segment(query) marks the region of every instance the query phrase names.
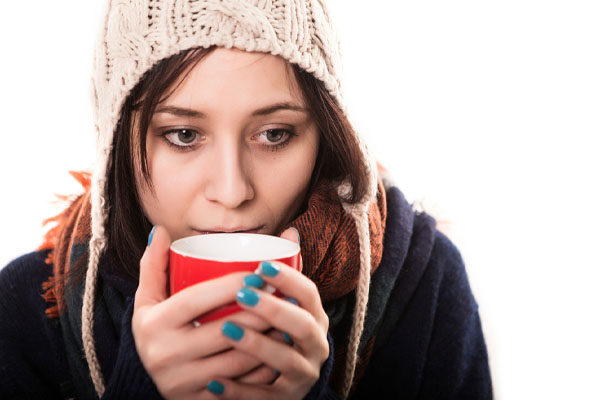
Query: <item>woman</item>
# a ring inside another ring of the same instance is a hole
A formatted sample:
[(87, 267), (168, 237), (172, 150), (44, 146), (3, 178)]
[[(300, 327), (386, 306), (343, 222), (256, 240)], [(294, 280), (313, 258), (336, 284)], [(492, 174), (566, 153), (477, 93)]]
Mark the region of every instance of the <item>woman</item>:
[[(338, 398), (490, 398), (491, 388), (486, 351), (476, 306), (457, 249), (436, 229), (433, 218), (413, 211), (396, 188), (383, 179), (345, 116), (338, 77), (339, 49), (326, 9), (319, 1), (177, 1), (123, 2), (111, 0), (95, 57), (94, 98), (98, 139), (96, 167), (90, 183), (85, 174), (77, 175), (86, 190), (56, 220), (41, 250), (21, 257), (2, 270), (0, 277), (4, 322), (0, 324), (0, 393), (7, 398), (247, 398), (251, 399)], [(173, 240), (190, 235), (234, 231), (277, 235), (301, 243), (302, 273), (265, 259), (255, 274), (234, 274), (190, 287), (171, 297), (166, 293), (169, 244)], [(245, 311), (194, 328), (192, 322), (198, 315), (235, 300)], [(277, 299), (261, 289), (267, 282), (289, 298)]]

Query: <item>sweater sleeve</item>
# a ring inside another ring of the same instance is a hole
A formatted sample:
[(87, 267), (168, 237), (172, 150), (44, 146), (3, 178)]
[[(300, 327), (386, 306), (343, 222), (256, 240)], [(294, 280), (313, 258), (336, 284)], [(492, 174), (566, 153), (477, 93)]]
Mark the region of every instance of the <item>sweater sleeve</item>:
[[(55, 399), (76, 397), (76, 390), (65, 353), (62, 332), (58, 319), (45, 316), (46, 303), (42, 297), (43, 291), (41, 285), (51, 273), (51, 267), (45, 263), (46, 252), (35, 252), (19, 258), (0, 270), (0, 353), (0, 399), (31, 399), (36, 398)], [(106, 385), (103, 399), (135, 399), (139, 398), (150, 399), (161, 398), (154, 384), (142, 365), (136, 352), (131, 331), (131, 319), (133, 311), (133, 298), (127, 300), (128, 306), (121, 320), (122, 325), (114, 368)]]
[[(43, 398), (48, 399), (73, 398), (76, 391), (69, 369), (69, 365), (65, 354), (61, 328), (58, 319), (51, 319), (45, 316), (46, 303), (42, 297), (41, 283), (46, 281), (53, 268), (45, 263), (46, 252), (34, 252), (19, 258), (0, 270), (0, 353), (0, 398), (21, 399)], [(133, 297), (126, 299), (127, 307), (121, 319), (121, 326), (114, 365), (105, 387), (103, 399), (137, 398), (152, 399), (162, 399), (154, 383), (143, 366), (136, 350), (131, 328), (133, 309)], [(333, 338), (328, 334), (330, 355), (322, 367), (319, 379), (307, 395), (305, 399), (316, 400), (338, 399), (337, 394), (327, 385), (333, 364)]]
[(123, 316), (120, 342), (114, 369), (109, 380), (106, 384), (105, 392), (102, 397), (104, 399), (160, 399), (162, 398), (151, 378), (143, 366), (136, 350), (131, 328), (131, 323), (133, 312), (133, 298), (127, 298), (128, 306)]
[(44, 262), (46, 255), (45, 251), (25, 255), (15, 260), (0, 270), (0, 399), (19, 399), (42, 398), (50, 399), (66, 397), (72, 392), (66, 359), (60, 349), (62, 338), (57, 320), (51, 320), (45, 316), (46, 303), (41, 296), (42, 292), (41, 283), (47, 279), (51, 272), (51, 267)]
[(424, 365), (422, 380), (418, 398), (423, 399), (492, 399), (491, 380), (487, 352), (476, 301), (471, 291), (463, 261), (457, 249), (444, 235), (438, 234), (434, 250), (439, 253), (438, 261), (441, 273), (437, 299), (433, 316), (433, 327)]
[(334, 358), (333, 337), (329, 331), (327, 337), (329, 345), (329, 354), (328, 358), (322, 366), (318, 380), (305, 397), (304, 400), (337, 400), (341, 398), (338, 395), (331, 387), (328, 383), (333, 367)]
[[(471, 291), (462, 259), (457, 249), (443, 234), (437, 232), (431, 255), (416, 286), (412, 289), (399, 282), (397, 294), (415, 290), (404, 308), (389, 308), (385, 313), (397, 313), (399, 317), (391, 333), (383, 339), (373, 354), (366, 372), (353, 397), (355, 399), (386, 398), (419, 399), (492, 399), (492, 388), (486, 348), (476, 302)], [(403, 280), (408, 282), (413, 271), (406, 271)]]

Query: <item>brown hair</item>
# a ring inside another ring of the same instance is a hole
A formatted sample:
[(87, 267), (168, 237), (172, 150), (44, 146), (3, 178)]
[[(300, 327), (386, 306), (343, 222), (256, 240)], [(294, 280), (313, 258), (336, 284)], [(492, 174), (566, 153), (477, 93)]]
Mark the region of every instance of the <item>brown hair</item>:
[[(147, 160), (146, 143), (147, 132), (154, 110), (174, 92), (194, 66), (216, 48), (196, 48), (184, 51), (160, 61), (144, 75), (125, 100), (115, 132), (111, 159), (109, 167), (107, 189), (109, 212), (106, 228), (108, 235), (108, 254), (125, 273), (137, 279), (139, 261), (145, 248), (148, 234), (152, 227), (143, 212), (136, 188), (136, 170), (140, 169), (146, 183), (151, 184)], [(293, 63), (294, 76), (320, 133), (320, 147), (307, 194), (322, 180), (334, 183), (348, 178), (353, 190), (344, 201), (352, 203), (360, 201), (368, 191), (368, 178), (362, 154), (352, 127), (334, 98), (329, 93), (322, 82)], [(134, 111), (140, 115), (134, 124)], [(166, 91), (178, 82), (171, 92)], [(137, 149), (132, 149), (138, 143)]]

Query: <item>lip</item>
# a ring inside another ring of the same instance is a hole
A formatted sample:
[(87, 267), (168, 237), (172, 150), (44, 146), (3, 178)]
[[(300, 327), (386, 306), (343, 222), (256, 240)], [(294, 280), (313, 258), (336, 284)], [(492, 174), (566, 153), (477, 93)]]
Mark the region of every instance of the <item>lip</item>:
[(232, 228), (214, 227), (209, 230), (193, 229), (196, 233), (202, 235), (206, 234), (223, 233), (258, 233), (265, 225), (254, 228), (236, 227)]

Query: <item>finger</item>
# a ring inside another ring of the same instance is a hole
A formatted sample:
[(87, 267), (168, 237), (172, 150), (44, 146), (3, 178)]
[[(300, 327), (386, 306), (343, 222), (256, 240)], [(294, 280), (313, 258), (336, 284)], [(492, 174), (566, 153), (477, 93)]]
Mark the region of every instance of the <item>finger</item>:
[(188, 287), (178, 292), (165, 301), (156, 305), (157, 309), (161, 316), (162, 322), (166, 326), (175, 326), (179, 327), (189, 325), (194, 320), (203, 314), (230, 303), (235, 302), (235, 296), (238, 289), (243, 286), (243, 278), (249, 274), (242, 272), (238, 273), (234, 273), (218, 278), (196, 284)]
[(281, 233), (280, 237), (294, 242), (299, 244), (299, 234), (297, 229), (292, 227), (293, 228), (288, 228)]
[(135, 298), (135, 309), (147, 305), (152, 305), (164, 301), (167, 297), (167, 285), (168, 279), (167, 272), (169, 256), (169, 247), (171, 242), (169, 234), (166, 229), (161, 226), (156, 226), (152, 230), (149, 236), (149, 243), (140, 261), (140, 270), (139, 283)]
[(237, 378), (248, 374), (252, 371), (257, 369), (263, 365), (262, 361), (253, 356), (233, 348), (232, 349), (210, 357), (210, 364), (203, 368), (203, 374), (205, 371), (207, 376), (214, 376), (218, 375), (230, 378)]
[(279, 372), (272, 368), (262, 365), (257, 368), (242, 376), (235, 380), (240, 383), (251, 384), (271, 384), (279, 376)]
[(262, 261), (257, 271), (269, 285), (273, 286), (286, 296), (290, 297), (297, 301), (300, 307), (306, 309), (309, 313), (313, 315), (323, 329), (327, 331), (329, 322), (326, 314), (322, 306), (321, 299), (317, 288), (314, 282), (300, 272), (283, 263), (275, 261)]
[(225, 320), (229, 320), (241, 325), (249, 327), (257, 331), (262, 332), (269, 333), (272, 327), (270, 323), (269, 323), (260, 316), (246, 310), (242, 310), (219, 320), (214, 321), (218, 331), (220, 332), (220, 327)]
[[(197, 327), (189, 329), (183, 333), (183, 337), (179, 340), (173, 340), (169, 345), (171, 353), (179, 355), (181, 360), (197, 359), (210, 356), (231, 348), (231, 343), (221, 334), (221, 328), (225, 320), (220, 318), (219, 320), (204, 323)], [(261, 317), (247, 311), (242, 311), (227, 316), (227, 319), (239, 325), (246, 326), (260, 332), (265, 331), (272, 326)], [(274, 330), (273, 335), (278, 334)], [(193, 346), (189, 345), (193, 342)]]
[(271, 390), (269, 390), (269, 385), (259, 385), (242, 383), (226, 379), (220, 377), (211, 381), (203, 392), (199, 396), (200, 399), (229, 399), (266, 400), (275, 398)]
[[(275, 369), (268, 367), (262, 364), (260, 367), (236, 379), (236, 381), (244, 383), (263, 384), (269, 384), (273, 382), (279, 375), (279, 371)], [(285, 343), (284, 338), (280, 332), (272, 329), (266, 334), (271, 338), (280, 342)]]
[[(295, 228), (292, 227), (285, 230), (280, 236), (280, 237), (294, 242), (299, 244), (300, 246), (300, 236), (299, 231)], [(300, 255), (299, 266), (298, 271), (302, 272), (303, 268), (303, 263), (302, 258)]]
[(242, 327), (228, 321), (223, 324), (222, 331), (224, 336), (228, 338), (232, 346), (239, 350), (257, 358), (266, 365), (279, 371), (293, 378), (295, 377), (300, 378), (310, 375), (312, 370), (310, 362), (297, 351), (291, 347), (246, 327)]
[(329, 348), (322, 329), (313, 316), (306, 310), (299, 307), (292, 303), (280, 299), (262, 290), (247, 288), (241, 288), (237, 295), (237, 301), (242, 307), (255, 313), (264, 319), (275, 328), (291, 336), (304, 355), (310, 355), (319, 361), (326, 358), (329, 352)]
[(192, 360), (187, 362), (182, 362), (170, 361), (173, 367), (165, 371), (161, 376), (161, 387), (164, 392), (168, 393), (172, 396), (204, 389), (214, 375), (232, 379), (245, 375), (252, 371), (257, 369), (262, 365), (261, 361), (239, 350), (232, 349), (214, 356), (201, 359)]

